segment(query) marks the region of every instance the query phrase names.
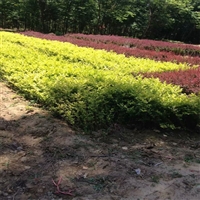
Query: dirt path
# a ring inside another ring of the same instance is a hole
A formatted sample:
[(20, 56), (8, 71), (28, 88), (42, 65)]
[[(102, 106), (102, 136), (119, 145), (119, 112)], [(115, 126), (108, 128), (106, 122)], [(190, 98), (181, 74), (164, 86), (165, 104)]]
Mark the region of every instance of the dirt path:
[[(177, 132), (161, 132), (157, 130), (128, 130), (116, 125), (112, 127), (107, 131), (102, 131), (94, 132), (92, 136), (72, 130), (68, 125), (61, 121), (52, 117), (48, 112), (26, 101), (15, 93), (1, 82), (0, 85), (0, 199), (5, 200), (9, 199), (16, 200), (60, 200), (64, 199), (83, 200), (192, 200), (196, 200), (200, 199), (200, 134), (194, 134), (189, 137), (189, 133), (185, 133)], [(56, 192), (56, 187), (53, 183), (52, 178), (56, 183), (61, 177), (60, 189), (64, 194)]]

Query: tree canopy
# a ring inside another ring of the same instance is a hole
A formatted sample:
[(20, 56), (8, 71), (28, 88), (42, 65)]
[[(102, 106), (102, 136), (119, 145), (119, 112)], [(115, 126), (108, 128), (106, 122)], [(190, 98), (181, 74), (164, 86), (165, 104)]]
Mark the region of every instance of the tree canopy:
[(48, 33), (52, 32), (57, 34), (74, 33), (98, 34), (121, 35), (142, 38), (172, 40), (181, 41), (191, 43), (200, 43), (200, 0), (0, 0), (0, 28), (12, 28), (39, 31), (44, 33)]

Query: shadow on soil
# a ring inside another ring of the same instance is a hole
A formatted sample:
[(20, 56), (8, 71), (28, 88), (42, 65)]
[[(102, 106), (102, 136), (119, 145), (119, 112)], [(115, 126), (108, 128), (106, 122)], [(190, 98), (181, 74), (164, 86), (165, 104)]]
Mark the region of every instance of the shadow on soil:
[[(0, 199), (4, 200), (9, 199), (21, 200), (34, 199), (53, 199), (94, 200), (103, 199), (107, 200), (140, 199), (164, 199), (174, 197), (177, 199), (185, 198), (188, 194), (188, 199), (198, 199), (200, 187), (200, 142), (198, 133), (188, 133), (179, 131), (175, 132), (170, 132), (158, 130), (148, 130), (128, 129), (115, 125), (111, 126), (108, 130), (102, 130), (94, 132), (89, 135), (79, 131), (75, 131), (62, 121), (54, 118), (47, 112), (33, 106), (22, 105), (21, 100), (17, 99), (17, 102), (11, 105), (8, 99), (3, 100), (0, 121)], [(9, 102), (9, 106), (5, 103)]]

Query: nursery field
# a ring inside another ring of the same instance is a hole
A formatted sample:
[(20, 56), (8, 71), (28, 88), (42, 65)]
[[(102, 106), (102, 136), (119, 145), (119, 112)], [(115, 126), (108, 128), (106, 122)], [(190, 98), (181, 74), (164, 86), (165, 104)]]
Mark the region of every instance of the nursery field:
[(0, 36), (0, 181), (0, 199), (41, 200), (49, 199), (98, 200), (133, 200), (178, 199), (198, 200), (200, 189), (200, 125), (200, 68), (199, 64), (200, 46), (145, 40), (139, 40), (114, 36), (100, 36), (77, 34), (58, 36), (51, 34), (43, 34), (30, 31), (19, 34), (1, 31)]
[[(147, 58), (137, 58), (133, 56), (127, 57), (125, 55), (87, 47), (80, 47), (71, 43), (45, 40), (31, 37), (27, 37), (19, 34), (7, 33), (1, 32), (2, 45), (0, 57), (1, 61), (1, 76), (16, 88), (22, 92), (26, 97), (43, 105), (55, 115), (61, 117), (69, 123), (86, 131), (107, 127), (114, 123), (130, 125), (151, 126), (166, 128), (195, 128), (199, 122), (199, 115), (200, 111), (199, 102), (199, 66), (184, 62), (173, 62), (159, 61)], [(152, 77), (166, 72), (172, 72), (171, 79), (171, 85), (167, 77), (162, 80)], [(188, 54), (184, 48), (185, 54), (199, 55), (199, 49), (196, 47), (191, 47)], [(167, 51), (171, 48), (175, 51), (174, 47), (168, 46)], [(151, 77), (147, 77), (150, 72)], [(172, 83), (175, 78), (175, 84)]]

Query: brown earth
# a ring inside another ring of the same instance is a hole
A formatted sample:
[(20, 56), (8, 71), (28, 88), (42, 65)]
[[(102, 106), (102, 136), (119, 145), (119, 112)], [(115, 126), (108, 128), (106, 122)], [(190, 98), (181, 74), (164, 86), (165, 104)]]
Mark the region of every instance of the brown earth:
[[(7, 87), (4, 83), (0, 82), (0, 199), (5, 200), (9, 199), (16, 200), (61, 200), (65, 199), (76, 200), (196, 200), (200, 199), (200, 133), (196, 132), (149, 130), (129, 130), (114, 124), (109, 130), (93, 132), (90, 136), (80, 131), (74, 130), (64, 122), (58, 119), (53, 118), (51, 114), (44, 110), (39, 106), (25, 100)], [(54, 185), (53, 179), (56, 185), (60, 179), (58, 188)]]

